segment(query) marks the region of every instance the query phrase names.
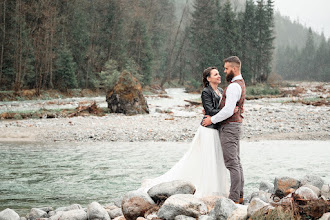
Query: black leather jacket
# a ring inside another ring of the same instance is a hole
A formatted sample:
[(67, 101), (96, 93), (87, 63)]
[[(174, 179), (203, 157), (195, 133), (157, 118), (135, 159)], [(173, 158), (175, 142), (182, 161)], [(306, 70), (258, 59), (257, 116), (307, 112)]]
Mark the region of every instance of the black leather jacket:
[[(210, 85), (206, 87), (205, 87), (202, 92), (201, 97), (202, 102), (205, 113), (207, 115), (213, 116), (219, 112), (220, 110), (219, 105), (220, 107), (221, 96), (219, 99), (216, 94), (212, 87)], [(217, 129), (218, 129), (220, 125), (220, 123), (216, 123), (218, 124), (212, 124), (206, 127), (210, 128)], [(222, 89), (218, 87), (218, 89), (221, 95), (223, 92), (223, 90)]]

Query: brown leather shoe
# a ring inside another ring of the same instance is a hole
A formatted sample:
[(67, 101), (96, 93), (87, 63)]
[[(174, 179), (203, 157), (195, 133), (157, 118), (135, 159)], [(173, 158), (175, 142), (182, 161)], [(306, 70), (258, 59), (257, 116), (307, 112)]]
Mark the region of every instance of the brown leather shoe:
[(243, 204), (243, 198), (240, 198), (239, 200), (239, 204)]

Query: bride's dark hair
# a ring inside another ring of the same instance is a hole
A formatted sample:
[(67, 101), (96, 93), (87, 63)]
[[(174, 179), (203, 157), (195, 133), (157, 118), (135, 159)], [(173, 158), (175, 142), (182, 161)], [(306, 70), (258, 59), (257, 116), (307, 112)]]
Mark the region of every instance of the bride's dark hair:
[(209, 85), (209, 80), (208, 82), (207, 77), (211, 76), (210, 75), (210, 72), (214, 69), (218, 70), (217, 69), (216, 67), (209, 67), (203, 71), (203, 86), (206, 87)]

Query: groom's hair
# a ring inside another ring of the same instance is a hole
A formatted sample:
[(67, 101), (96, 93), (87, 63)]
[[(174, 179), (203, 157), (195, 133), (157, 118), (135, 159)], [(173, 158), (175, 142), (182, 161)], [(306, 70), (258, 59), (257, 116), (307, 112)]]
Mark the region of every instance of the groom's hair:
[(208, 82), (207, 77), (211, 76), (210, 75), (210, 72), (214, 69), (218, 70), (217, 69), (216, 67), (209, 67), (207, 68), (203, 71), (203, 86), (206, 87), (209, 85), (209, 80)]
[(241, 67), (241, 63), (240, 59), (236, 56), (231, 56), (229, 57), (223, 60), (225, 61), (222, 62), (226, 63), (229, 62), (227, 63), (232, 63), (237, 65), (237, 67), (238, 65), (240, 69)]

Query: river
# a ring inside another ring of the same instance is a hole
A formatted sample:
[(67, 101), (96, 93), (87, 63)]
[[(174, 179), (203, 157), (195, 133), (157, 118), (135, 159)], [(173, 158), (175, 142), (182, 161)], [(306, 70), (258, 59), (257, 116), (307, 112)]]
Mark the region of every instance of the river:
[[(76, 203), (86, 206), (93, 201), (97, 201), (102, 204), (110, 203), (121, 197), (128, 191), (137, 189), (144, 178), (157, 176), (168, 170), (189, 148), (189, 143), (181, 142), (138, 142), (76, 143), (19, 143), (0, 143), (0, 211), (6, 208), (12, 208), (21, 215), (25, 215), (31, 208), (50, 206), (55, 208)], [(273, 183), (275, 177), (286, 176), (300, 178), (308, 174), (320, 176), (328, 183), (330, 183), (329, 169), (330, 141), (261, 141), (257, 142), (241, 141), (241, 154), (242, 162), (245, 173), (245, 196), (257, 190), (261, 181)]]

